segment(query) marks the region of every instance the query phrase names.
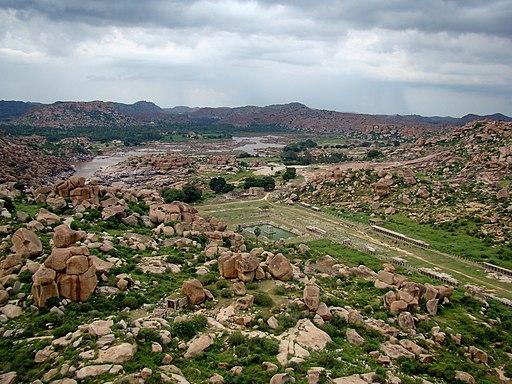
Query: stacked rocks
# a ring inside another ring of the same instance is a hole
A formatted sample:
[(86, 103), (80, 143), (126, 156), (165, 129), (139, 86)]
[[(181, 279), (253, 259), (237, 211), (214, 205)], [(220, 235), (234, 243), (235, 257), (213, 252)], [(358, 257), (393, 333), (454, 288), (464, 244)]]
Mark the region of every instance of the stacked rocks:
[(179, 202), (175, 202), (168, 204), (155, 204), (150, 206), (149, 215), (151, 221), (156, 224), (164, 223), (172, 221), (179, 221), (187, 223), (192, 223), (194, 220), (197, 213), (196, 209), (185, 203)]
[(33, 277), (32, 293), (37, 306), (44, 307), (48, 298), (53, 297), (63, 297), (75, 301), (86, 301), (93, 293), (97, 285), (96, 269), (90, 256), (87, 247), (73, 245), (82, 238), (82, 233), (71, 229), (67, 225), (63, 224), (55, 228), (53, 239), (54, 243), (54, 247), (50, 255), (36, 272)]
[(229, 279), (233, 279), (237, 278), (245, 282), (249, 282), (255, 279), (263, 279), (265, 276), (263, 269), (259, 266), (260, 262), (257, 256), (244, 252), (244, 253), (227, 251), (220, 256), (218, 260), (220, 276)]
[(70, 199), (74, 207), (83, 206), (84, 208), (97, 207), (99, 204), (99, 186), (92, 183), (86, 184), (84, 177), (73, 176), (65, 181), (57, 182), (53, 189), (45, 186), (37, 188), (34, 194), (38, 203), (46, 203), (55, 208), (62, 208), (66, 206), (66, 200)]

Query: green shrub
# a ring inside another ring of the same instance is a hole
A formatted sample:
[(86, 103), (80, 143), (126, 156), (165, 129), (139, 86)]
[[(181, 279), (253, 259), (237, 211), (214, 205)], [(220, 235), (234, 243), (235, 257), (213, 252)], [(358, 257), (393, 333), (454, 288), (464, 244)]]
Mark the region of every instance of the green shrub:
[(207, 320), (205, 316), (201, 315), (197, 315), (191, 319), (183, 321), (176, 322), (172, 324), (171, 329), (171, 334), (181, 339), (189, 340), (207, 328)]
[(277, 296), (282, 296), (286, 295), (287, 291), (286, 288), (285, 288), (281, 286), (277, 286), (274, 290), (274, 294), (279, 295)]
[(57, 307), (59, 305), (59, 301), (60, 301), (58, 297), (51, 297), (46, 300), (46, 307), (48, 308)]
[(30, 271), (26, 270), (25, 270), (18, 275), (18, 278), (21, 283), (27, 284), (31, 284), (32, 282), (32, 274)]
[(147, 341), (154, 342), (159, 342), (160, 340), (160, 336), (158, 331), (154, 329), (142, 328), (139, 332), (137, 336), (138, 339), (143, 339)]
[(215, 284), (216, 288), (221, 289), (228, 288), (230, 287), (230, 283), (227, 280), (223, 279), (218, 279)]
[(223, 177), (215, 177), (210, 180), (209, 185), (210, 189), (215, 192), (218, 193), (226, 193), (231, 191), (234, 189), (234, 185), (230, 184), (229, 185)]
[(233, 293), (230, 289), (226, 288), (220, 290), (220, 296), (224, 298), (229, 298), (233, 297)]
[(245, 343), (247, 338), (240, 332), (235, 332), (230, 335), (229, 334), (228, 341), (229, 345), (234, 346), (240, 345), (244, 343)]
[(273, 305), (273, 301), (271, 297), (268, 293), (264, 292), (255, 292), (254, 295), (254, 304), (263, 307), (270, 307)]
[(202, 191), (197, 186), (190, 184), (185, 184), (182, 189), (184, 194), (184, 198), (183, 201), (187, 203), (192, 203), (196, 202), (200, 200), (202, 196)]
[(161, 194), (162, 197), (166, 203), (171, 203), (175, 201), (184, 201), (184, 194), (182, 190), (181, 189), (173, 188), (167, 188), (162, 191)]
[(74, 324), (70, 323), (65, 323), (60, 326), (56, 328), (52, 331), (52, 335), (56, 338), (58, 338), (66, 335), (71, 332), (73, 332), (76, 330), (76, 326)]
[(123, 308), (128, 307), (131, 309), (135, 309), (140, 307), (145, 301), (144, 297), (141, 294), (137, 293), (131, 292), (127, 294), (122, 298), (121, 305)]

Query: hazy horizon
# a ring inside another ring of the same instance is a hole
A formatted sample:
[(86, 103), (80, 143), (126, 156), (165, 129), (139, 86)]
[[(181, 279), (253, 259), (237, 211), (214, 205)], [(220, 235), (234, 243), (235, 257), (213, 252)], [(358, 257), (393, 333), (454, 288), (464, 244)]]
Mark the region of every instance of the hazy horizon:
[(38, 0), (1, 0), (0, 5), (0, 99), (34, 101), (48, 103), (58, 100), (110, 100), (127, 103), (146, 99), (162, 106), (233, 106), (283, 104), (296, 100), (312, 108), (371, 114), (417, 114), (425, 116), (463, 116), (469, 113), (512, 115), (512, 54), (512, 3), (503, 0), (458, 2), (436, 0), (429, 2), (399, 0), (391, 2), (327, 0), (320, 5), (314, 1), (221, 0), (123, 2)]

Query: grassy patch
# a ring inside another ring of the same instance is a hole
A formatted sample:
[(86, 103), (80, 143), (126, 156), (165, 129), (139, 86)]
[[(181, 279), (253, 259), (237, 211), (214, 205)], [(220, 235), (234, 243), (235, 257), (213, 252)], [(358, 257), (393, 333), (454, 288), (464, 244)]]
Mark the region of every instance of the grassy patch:
[(446, 253), (468, 257), (480, 261), (487, 261), (512, 268), (512, 249), (510, 245), (506, 245), (492, 246), (484, 240), (469, 234), (478, 224), (474, 222), (466, 222), (444, 228), (427, 224), (420, 224), (412, 220), (401, 214), (397, 214), (390, 217), (383, 225), (384, 227), (430, 243), (433, 248)]

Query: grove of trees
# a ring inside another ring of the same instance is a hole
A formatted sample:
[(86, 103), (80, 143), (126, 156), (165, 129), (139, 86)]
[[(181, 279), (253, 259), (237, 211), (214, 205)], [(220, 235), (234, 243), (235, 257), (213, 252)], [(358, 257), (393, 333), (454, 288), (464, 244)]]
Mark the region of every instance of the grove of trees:
[(265, 191), (271, 191), (275, 189), (275, 181), (273, 177), (271, 176), (249, 176), (251, 177), (247, 177), (244, 181), (244, 189), (247, 189), (251, 187), (260, 187), (264, 188)]

